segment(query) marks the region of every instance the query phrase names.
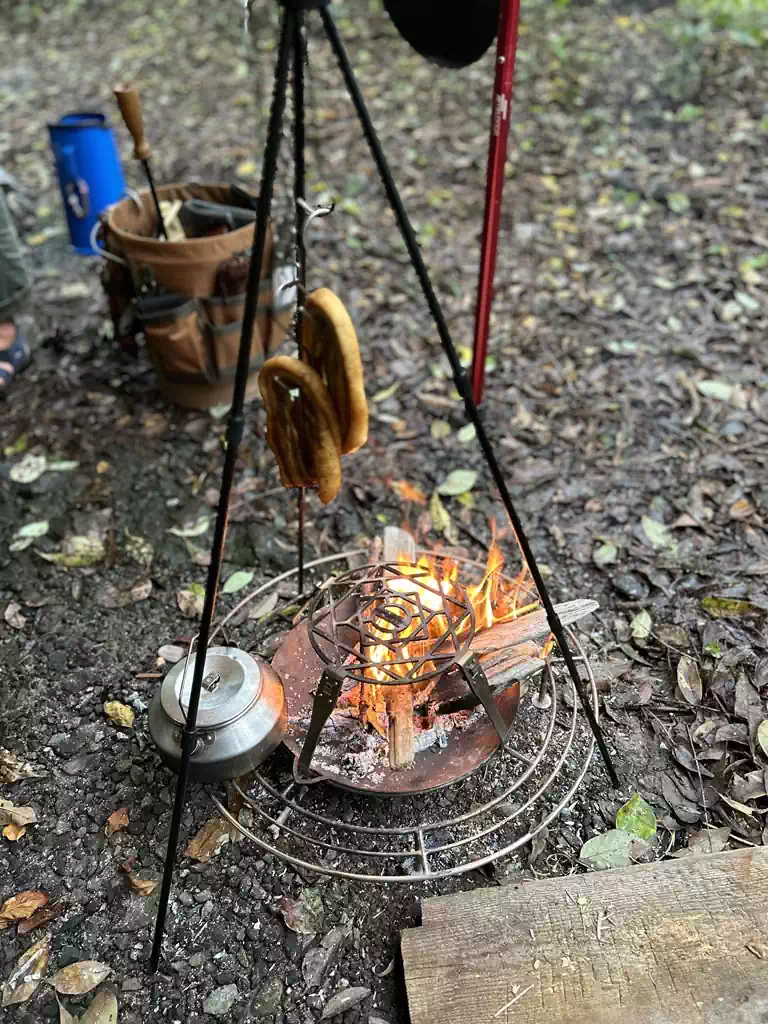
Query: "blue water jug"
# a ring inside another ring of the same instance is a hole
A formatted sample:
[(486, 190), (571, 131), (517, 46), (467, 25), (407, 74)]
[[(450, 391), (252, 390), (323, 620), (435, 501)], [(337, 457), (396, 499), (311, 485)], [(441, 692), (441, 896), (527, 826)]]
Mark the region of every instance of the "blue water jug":
[(123, 198), (126, 192), (124, 177), (112, 131), (103, 114), (86, 112), (68, 114), (49, 127), (52, 148), (72, 245), (79, 254), (92, 255), (99, 253), (92, 245), (91, 235), (101, 213), (109, 206)]

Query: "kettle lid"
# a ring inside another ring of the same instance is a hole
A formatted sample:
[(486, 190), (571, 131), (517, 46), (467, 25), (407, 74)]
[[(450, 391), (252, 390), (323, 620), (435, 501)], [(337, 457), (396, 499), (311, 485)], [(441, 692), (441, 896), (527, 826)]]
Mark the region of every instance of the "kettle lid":
[[(197, 721), (197, 727), (212, 729), (219, 728), (238, 719), (250, 709), (259, 697), (263, 688), (262, 674), (258, 662), (246, 652), (234, 647), (210, 647), (205, 660)], [(184, 726), (198, 653), (176, 664), (167, 675), (161, 687), (160, 698), (165, 713), (176, 723)]]

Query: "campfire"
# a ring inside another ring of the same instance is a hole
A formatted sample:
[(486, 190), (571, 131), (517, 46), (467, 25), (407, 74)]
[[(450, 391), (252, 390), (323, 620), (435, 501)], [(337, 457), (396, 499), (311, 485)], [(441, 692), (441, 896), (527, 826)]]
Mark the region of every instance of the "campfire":
[(471, 569), (448, 554), (416, 556), (414, 539), (403, 531), (388, 531), (381, 562), (344, 575), (328, 588), (309, 622), (312, 645), (327, 663), (331, 644), (335, 662), (347, 676), (330, 724), (348, 733), (352, 724), (367, 737), (357, 736), (359, 753), (386, 760), (393, 771), (412, 767), (417, 755), (435, 744), (446, 746), (449, 732), (466, 727), (476, 713), (472, 707), (452, 711), (451, 699), (466, 697), (469, 689), (455, 669), (456, 659), (469, 651), (476, 655), (495, 689), (515, 683), (521, 663), (541, 664), (548, 642), (520, 641), (512, 624), (539, 611), (539, 603), (526, 565), (512, 578), (504, 574), (505, 557), (495, 537), (478, 580), (464, 583)]

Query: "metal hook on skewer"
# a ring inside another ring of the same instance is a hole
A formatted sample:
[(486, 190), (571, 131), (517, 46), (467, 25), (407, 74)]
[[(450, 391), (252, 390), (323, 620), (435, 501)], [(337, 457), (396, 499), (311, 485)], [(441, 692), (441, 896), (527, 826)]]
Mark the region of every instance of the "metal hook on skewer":
[(302, 233), (302, 245), (306, 247), (306, 239), (307, 231), (311, 223), (315, 220), (326, 217), (334, 212), (335, 206), (333, 202), (328, 206), (311, 207), (302, 197), (296, 200), (297, 205), (306, 215), (306, 220), (303, 226)]

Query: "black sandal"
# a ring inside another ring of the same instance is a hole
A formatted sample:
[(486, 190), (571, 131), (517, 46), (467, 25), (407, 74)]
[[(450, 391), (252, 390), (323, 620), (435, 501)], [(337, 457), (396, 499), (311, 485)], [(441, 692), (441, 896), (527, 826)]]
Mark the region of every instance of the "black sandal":
[(14, 379), (27, 368), (31, 360), (31, 356), (28, 344), (23, 331), (17, 327), (15, 339), (7, 349), (0, 349), (0, 393), (7, 390)]

